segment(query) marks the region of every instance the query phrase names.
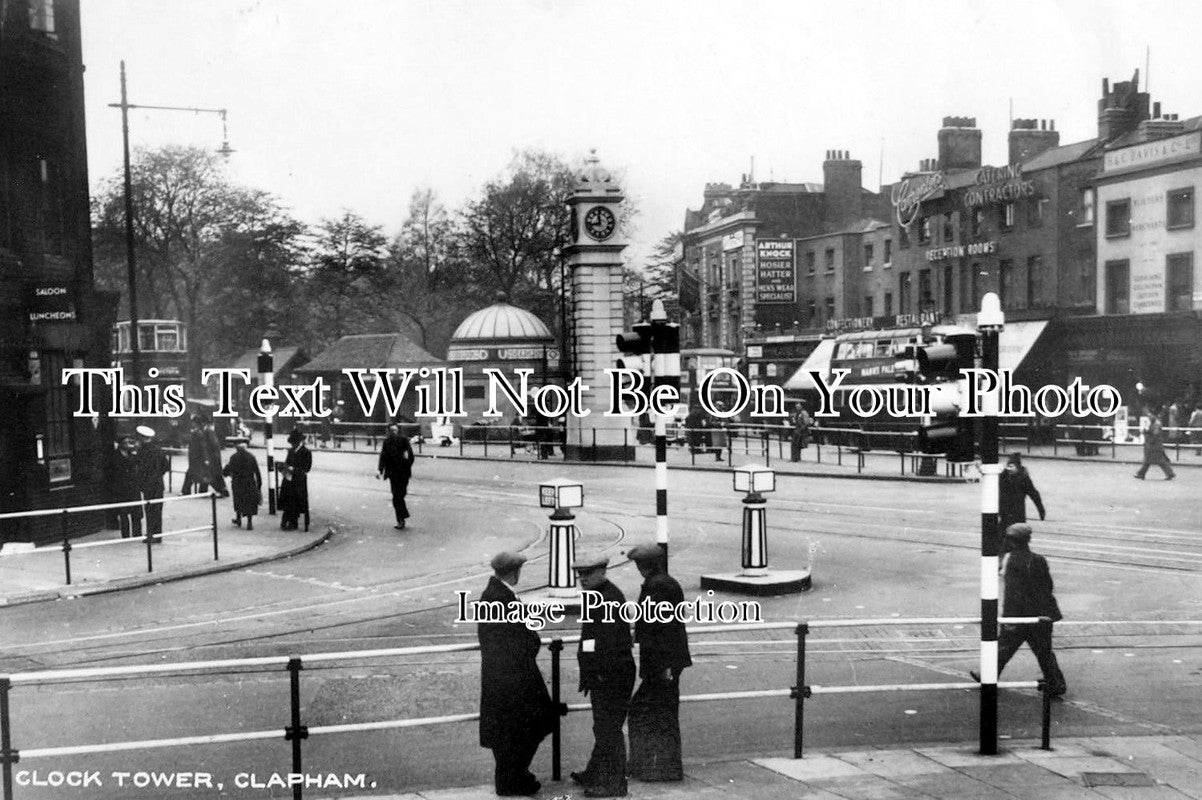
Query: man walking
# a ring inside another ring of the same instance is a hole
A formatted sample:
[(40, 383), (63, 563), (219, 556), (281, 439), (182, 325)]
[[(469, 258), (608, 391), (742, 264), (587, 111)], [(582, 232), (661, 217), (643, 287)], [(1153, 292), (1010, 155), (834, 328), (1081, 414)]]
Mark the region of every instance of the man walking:
[[(635, 623), (635, 639), (639, 645), (639, 675), (641, 682), (631, 701), (628, 724), (630, 745), (629, 775), (643, 781), (678, 781), (683, 779), (679, 717), (680, 676), (684, 668), (692, 665), (684, 623), (675, 618), (647, 620), (641, 617)], [(665, 571), (663, 550), (657, 543), (638, 545), (627, 553), (644, 579), (639, 598), (640, 608), (655, 608), (665, 601), (674, 608), (685, 599), (680, 584)]]
[(999, 477), (999, 530), (1003, 532), (1013, 524), (1026, 522), (1026, 503), (1028, 496), (1033, 502), (1038, 512), (1040, 520), (1045, 520), (1046, 512), (1040, 494), (1034, 486), (1028, 471), (1022, 463), (1021, 454), (1015, 451), (1009, 457), (1005, 468)]
[(1163, 426), (1160, 419), (1161, 407), (1149, 410), (1150, 422), (1148, 427), (1144, 434), (1144, 460), (1139, 470), (1134, 474), (1136, 478), (1143, 480), (1151, 466), (1158, 466), (1163, 470), (1166, 482), (1174, 479), (1175, 475), (1164, 449), (1164, 439)]
[(805, 401), (800, 401), (796, 408), (791, 423), (792, 428), (790, 438), (791, 450), (790, 454), (792, 462), (800, 462), (801, 450), (808, 447), (810, 436), (810, 428), (812, 424), (812, 420), (807, 410)]
[[(1052, 623), (1063, 618), (1053, 592), (1053, 583), (1046, 559), (1030, 550), (1029, 545), (1032, 533), (1030, 526), (1024, 523), (1016, 523), (1007, 528), (1005, 534), (1009, 547), (1003, 560), (1002, 573), (1004, 590), (1003, 617), (1047, 617), (1052, 621), (1033, 624), (1003, 624), (1000, 629), (998, 643), (998, 676), (1023, 643), (1027, 643), (1037, 659), (1049, 691), (1053, 697), (1061, 697), (1067, 692), (1067, 684), (1053, 651), (1052, 638)], [(973, 678), (980, 680), (974, 671)]]
[[(626, 746), (623, 731), (635, 678), (630, 627), (616, 613), (607, 619), (602, 611), (592, 611), (583, 621), (578, 652), (581, 691), (590, 696), (593, 718), (594, 748), (584, 771), (570, 773), (573, 781), (586, 787), (584, 793), (588, 797), (621, 797), (627, 794), (626, 767)], [(582, 590), (600, 593), (602, 602), (624, 604), (625, 598), (621, 591), (607, 579), (606, 570), (610, 559), (606, 556), (584, 556), (574, 566)]]
[(151, 543), (160, 543), (162, 530), (162, 503), (153, 501), (161, 501), (164, 495), (163, 476), (171, 468), (167, 457), (154, 441), (156, 434), (155, 430), (147, 426), (139, 426), (135, 429), (141, 439), (137, 455), (139, 489), (145, 501), (146, 533)]
[(388, 432), (383, 443), (379, 458), (378, 469), (378, 477), (389, 480), (396, 520), (395, 530), (403, 530), (406, 526), (406, 520), (409, 516), (405, 498), (415, 456), (408, 440), (399, 434), (399, 426), (395, 423), (388, 425)]
[[(553, 722), (551, 699), (536, 659), (541, 644), (539, 635), (520, 621), (485, 621), (476, 626), (481, 655), (480, 745), (492, 750), (495, 761), (494, 788), (498, 796), (534, 795), (542, 786), (529, 767), (542, 740), (551, 731)], [(501, 603), (507, 608), (519, 602), (513, 588), (520, 581), (520, 570), (527, 557), (511, 552), (500, 552), (489, 562), (494, 573), (480, 597), (482, 603)]]

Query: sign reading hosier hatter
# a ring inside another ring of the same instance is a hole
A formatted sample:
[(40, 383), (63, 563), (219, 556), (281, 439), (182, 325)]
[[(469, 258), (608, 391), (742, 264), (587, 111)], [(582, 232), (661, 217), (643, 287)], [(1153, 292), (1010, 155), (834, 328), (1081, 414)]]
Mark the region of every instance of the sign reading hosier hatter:
[(757, 285), (757, 303), (796, 303), (796, 278), (795, 245), (794, 240), (784, 239), (769, 239), (756, 241)]

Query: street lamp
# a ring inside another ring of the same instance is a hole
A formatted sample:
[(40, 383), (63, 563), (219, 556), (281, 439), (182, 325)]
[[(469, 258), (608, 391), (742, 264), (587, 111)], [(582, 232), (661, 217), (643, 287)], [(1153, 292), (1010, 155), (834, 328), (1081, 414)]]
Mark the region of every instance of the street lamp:
[(569, 597), (573, 595), (576, 584), (573, 569), (575, 535), (574, 516), (569, 509), (583, 507), (583, 486), (580, 482), (560, 478), (542, 482), (539, 487), (540, 507), (553, 509), (550, 520), (549, 594), (553, 597)]
[(223, 144), (217, 151), (224, 158), (235, 152), (228, 143), (227, 109), (139, 105), (128, 103), (125, 63), (122, 59), (120, 67), (121, 102), (107, 104), (111, 107), (121, 109), (123, 142), (125, 235), (127, 252), (127, 276), (129, 291), (130, 336), (132, 369), (134, 374), (130, 383), (141, 385), (140, 352), (136, 268), (136, 255), (134, 247), (134, 233), (128, 113), (130, 109), (184, 111), (196, 113), (214, 113), (220, 115), (223, 128)]

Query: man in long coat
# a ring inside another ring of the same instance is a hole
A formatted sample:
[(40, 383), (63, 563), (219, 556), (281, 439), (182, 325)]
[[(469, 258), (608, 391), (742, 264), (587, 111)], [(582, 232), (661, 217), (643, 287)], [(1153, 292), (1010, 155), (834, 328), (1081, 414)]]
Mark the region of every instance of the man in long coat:
[(284, 463), (284, 481), (280, 490), (281, 530), (296, 530), (299, 525), (299, 519), (302, 514), (308, 517), (309, 509), (308, 499), (307, 476), (312, 467), (312, 454), (305, 444), (305, 435), (300, 429), (295, 429), (289, 434), (288, 441), (291, 446)]
[(397, 530), (404, 530), (409, 514), (405, 499), (415, 457), (408, 439), (402, 436), (396, 423), (388, 425), (388, 433), (383, 443), (379, 458), (378, 469), (378, 476), (389, 480), (391, 490)]
[[(630, 628), (616, 613), (608, 619), (601, 610), (595, 610), (583, 621), (578, 656), (581, 691), (590, 696), (593, 719), (594, 747), (584, 771), (570, 773), (573, 781), (586, 787), (584, 793), (588, 797), (619, 797), (627, 794), (627, 770), (626, 745), (623, 729), (629, 708), (635, 677)], [(609, 559), (605, 556), (582, 556), (574, 566), (582, 589), (599, 593), (604, 603), (625, 604), (625, 598), (620, 589), (607, 579), (606, 570)]]
[[(113, 455), (110, 477), (111, 500), (116, 503), (141, 500), (139, 465), (137, 451), (137, 441), (134, 436), (122, 436), (120, 444)], [(115, 510), (122, 538), (141, 538), (141, 509), (135, 506), (127, 506)]]
[[(156, 434), (155, 430), (146, 426), (139, 426), (136, 430), (141, 439), (137, 456), (139, 489), (144, 499), (148, 501), (161, 500), (164, 495), (163, 476), (171, 467), (166, 455), (154, 441)], [(161, 542), (162, 522), (162, 502), (147, 502), (145, 506), (146, 532), (152, 544)]]
[[(639, 645), (639, 675), (641, 682), (631, 701), (628, 723), (630, 746), (629, 775), (644, 781), (678, 781), (683, 779), (679, 718), (680, 676), (683, 670), (692, 664), (685, 625), (673, 615), (668, 619), (646, 619), (641, 616), (635, 623), (635, 639)], [(636, 546), (626, 554), (636, 565), (643, 579), (638, 606), (655, 608), (661, 602), (670, 603), (673, 609), (684, 600), (682, 587), (664, 568), (664, 551), (657, 543)]]
[(197, 415), (193, 415), (191, 419), (191, 426), (187, 449), (187, 455), (188, 465), (181, 491), (185, 495), (190, 494), (195, 486), (199, 494), (207, 491), (212, 471), (209, 449), (201, 418)]
[(237, 446), (224, 470), (224, 475), (230, 478), (233, 497), (234, 514), (233, 525), (240, 526), (243, 515), (247, 518), (247, 530), (253, 530), (253, 517), (257, 512), (262, 499), (262, 476), (256, 459), (248, 450), (248, 440), (244, 437), (238, 437), (230, 441)]
[(1046, 513), (1040, 493), (1035, 487), (1027, 469), (1023, 466), (1020, 453), (1014, 452), (1009, 456), (1007, 464), (999, 477), (999, 530), (1003, 535), (1002, 545), (1004, 551), (1004, 532), (1013, 524), (1026, 522), (1026, 503), (1028, 497), (1033, 501), (1041, 521), (1045, 519)]
[(1175, 473), (1165, 452), (1163, 426), (1160, 420), (1160, 407), (1149, 410), (1150, 422), (1149, 427), (1144, 433), (1144, 442), (1143, 446), (1144, 456), (1143, 462), (1135, 477), (1142, 480), (1151, 466), (1158, 466), (1162, 469), (1166, 481), (1174, 479)]
[[(1005, 533), (1009, 545), (1002, 569), (1004, 590), (1003, 617), (1048, 617), (1053, 623), (1061, 618), (1061, 613), (1053, 593), (1054, 585), (1046, 559), (1030, 550), (1031, 528), (1023, 522), (1009, 526)], [(1051, 694), (1056, 697), (1063, 696), (1068, 688), (1052, 648), (1052, 623), (1035, 624), (1003, 624), (999, 632), (998, 645), (998, 676), (1024, 642), (1028, 644), (1038, 661)]]
[[(521, 622), (479, 622), (477, 631), (481, 652), (480, 745), (493, 751), (495, 762), (494, 784), (496, 793), (501, 796), (530, 795), (538, 791), (541, 784), (528, 768), (542, 740), (551, 730), (552, 713), (551, 698), (535, 658), (541, 646), (539, 635)], [(525, 557), (511, 552), (497, 553), (490, 563), (494, 573), (480, 597), (481, 602), (509, 604), (519, 602), (513, 588), (518, 582)]]

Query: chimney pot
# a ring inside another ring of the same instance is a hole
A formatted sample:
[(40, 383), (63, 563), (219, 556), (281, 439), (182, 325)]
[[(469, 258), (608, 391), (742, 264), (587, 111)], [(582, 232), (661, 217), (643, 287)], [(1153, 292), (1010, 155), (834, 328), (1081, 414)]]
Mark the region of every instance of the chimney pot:
[(1161, 103), (1158, 101), (1153, 103), (1153, 107), (1152, 118), (1161, 118)]
[(1049, 121), (1049, 130), (1054, 131), (1055, 131), (1055, 123), (1054, 119), (1050, 120)]
[(1102, 91), (1104, 96), (1109, 94), (1110, 89), (1109, 88), (1109, 78), (1103, 78), (1102, 87)]

